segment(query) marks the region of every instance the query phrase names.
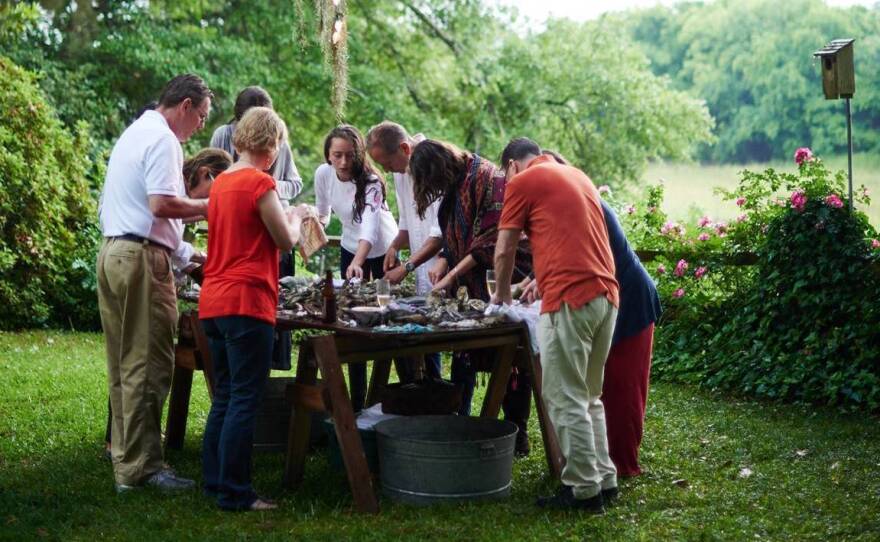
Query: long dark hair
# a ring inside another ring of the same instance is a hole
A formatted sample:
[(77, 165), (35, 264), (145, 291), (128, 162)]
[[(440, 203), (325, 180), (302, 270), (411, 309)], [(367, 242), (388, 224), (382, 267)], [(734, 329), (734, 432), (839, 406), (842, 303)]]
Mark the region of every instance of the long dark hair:
[(249, 109), (253, 107), (264, 107), (273, 108), (272, 100), (268, 92), (261, 87), (257, 86), (249, 86), (244, 89), (237, 95), (233, 110), (234, 116), (230, 122), (235, 122), (240, 121), (244, 114)]
[(409, 166), (413, 184), (414, 197), (420, 218), (424, 219), (426, 211), (431, 204), (442, 197), (460, 183), (467, 173), (467, 164), (472, 155), (449, 143), (430, 139), (426, 139), (415, 146), (411, 155)]
[(329, 154), (333, 139), (338, 138), (348, 141), (354, 149), (354, 157), (352, 165), (352, 179), (356, 187), (355, 200), (353, 204), (353, 218), (355, 223), (361, 223), (363, 212), (366, 206), (366, 190), (369, 184), (377, 183), (381, 186), (383, 204), (386, 199), (386, 186), (384, 180), (366, 159), (366, 147), (364, 139), (360, 132), (354, 126), (344, 124), (338, 126), (330, 131), (324, 139), (324, 155), (326, 163), (330, 164)]

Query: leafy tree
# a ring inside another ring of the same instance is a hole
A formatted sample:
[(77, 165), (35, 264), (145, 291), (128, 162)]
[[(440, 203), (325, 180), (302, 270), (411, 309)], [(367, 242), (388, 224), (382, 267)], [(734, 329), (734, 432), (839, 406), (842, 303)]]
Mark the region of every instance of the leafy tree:
[(819, 67), (810, 54), (832, 38), (855, 37), (857, 91), (853, 103), (855, 146), (857, 151), (874, 152), (880, 148), (880, 109), (878, 105), (880, 73), (880, 10), (861, 7), (833, 8), (818, 0), (795, 0), (781, 3), (768, 0), (720, 0), (712, 3), (684, 3), (671, 8), (660, 7), (628, 13), (608, 20), (624, 27), (643, 48), (655, 73), (671, 77), (676, 87), (704, 99), (717, 123), (717, 144), (702, 148), (701, 157), (714, 161), (741, 162), (789, 158), (796, 148), (806, 145), (828, 154), (846, 152), (846, 136), (842, 101), (825, 101), (822, 94)]

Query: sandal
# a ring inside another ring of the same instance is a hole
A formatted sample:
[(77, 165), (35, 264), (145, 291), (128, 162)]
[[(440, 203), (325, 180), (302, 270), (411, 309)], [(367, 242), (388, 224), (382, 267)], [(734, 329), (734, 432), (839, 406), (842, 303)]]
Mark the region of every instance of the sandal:
[(267, 511), (277, 509), (278, 505), (271, 501), (262, 499), (263, 498), (257, 498), (248, 508), (249, 511)]

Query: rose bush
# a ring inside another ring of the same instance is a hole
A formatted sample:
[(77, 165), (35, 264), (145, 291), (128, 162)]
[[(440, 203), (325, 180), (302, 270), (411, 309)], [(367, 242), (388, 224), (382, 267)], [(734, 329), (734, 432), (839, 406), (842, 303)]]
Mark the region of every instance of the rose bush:
[[(718, 191), (723, 198), (736, 202), (743, 214), (730, 224), (703, 216), (693, 226), (670, 222), (662, 212), (663, 186), (649, 187), (645, 204), (622, 205), (621, 220), (634, 247), (662, 252), (645, 266), (656, 279), (665, 309), (656, 334), (653, 377), (689, 382), (712, 388), (781, 400), (815, 402), (873, 410), (880, 408), (880, 303), (880, 243), (877, 233), (860, 210), (851, 214), (844, 202), (845, 175), (831, 172), (806, 147), (796, 153), (797, 173), (743, 171), (736, 191)], [(867, 205), (871, 200), (864, 186), (856, 193), (856, 200)]]

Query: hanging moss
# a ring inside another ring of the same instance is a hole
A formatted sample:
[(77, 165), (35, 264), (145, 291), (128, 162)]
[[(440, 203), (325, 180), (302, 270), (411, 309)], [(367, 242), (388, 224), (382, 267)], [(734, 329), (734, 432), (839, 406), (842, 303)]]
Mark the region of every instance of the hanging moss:
[(308, 45), (308, 40), (306, 32), (305, 7), (304, 9), (303, 0), (294, 0), (294, 5), (296, 21), (295, 38), (298, 41), (300, 48), (304, 50)]
[(333, 82), (331, 90), (331, 102), (339, 122), (344, 118), (344, 111), (348, 93), (348, 60), (346, 10), (346, 0), (315, 0), (316, 10), (318, 18), (319, 39), (325, 61), (333, 75)]

